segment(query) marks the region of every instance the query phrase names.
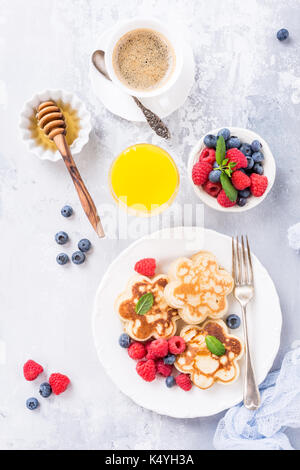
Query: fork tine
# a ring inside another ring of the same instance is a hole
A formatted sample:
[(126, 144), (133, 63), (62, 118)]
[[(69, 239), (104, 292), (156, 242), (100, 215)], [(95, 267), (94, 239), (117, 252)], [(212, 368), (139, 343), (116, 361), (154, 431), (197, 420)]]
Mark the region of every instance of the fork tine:
[(237, 256), (238, 268), (238, 272), (237, 283), (240, 284), (242, 283), (242, 270), (241, 259), (241, 255), (239, 242), (239, 238), (240, 237), (236, 236), (236, 248)]
[(237, 281), (236, 264), (236, 255), (235, 244), (235, 240), (233, 236), (232, 238), (232, 276), (234, 280), (235, 284)]
[(250, 274), (249, 279), (249, 283), (252, 284), (253, 284), (253, 273), (252, 260), (251, 253), (249, 245), (248, 237), (246, 234), (247, 251), (248, 255), (249, 267), (250, 267), (249, 272)]
[(248, 260), (246, 252), (244, 240), (244, 236), (242, 234), (241, 239), (242, 245), (243, 263), (244, 263), (243, 265), (244, 275), (243, 282), (249, 284), (249, 271)]

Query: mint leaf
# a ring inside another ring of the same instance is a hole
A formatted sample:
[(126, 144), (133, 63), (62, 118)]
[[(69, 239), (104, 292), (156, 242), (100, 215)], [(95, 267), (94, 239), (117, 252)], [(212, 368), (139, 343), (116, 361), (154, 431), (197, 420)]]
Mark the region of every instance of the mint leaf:
[(206, 345), (210, 352), (215, 355), (220, 356), (224, 355), (226, 351), (224, 344), (220, 341), (214, 336), (210, 335), (207, 335), (205, 338)]
[(227, 174), (223, 173), (220, 176), (220, 181), (223, 188), (227, 196), (231, 202), (232, 202), (236, 201), (237, 197), (237, 191), (233, 186)]
[(222, 165), (222, 161), (223, 161), (226, 154), (226, 148), (225, 141), (223, 136), (219, 136), (217, 140), (216, 151), (216, 160), (219, 165)]
[(152, 293), (150, 292), (147, 293), (141, 296), (137, 303), (135, 307), (135, 312), (139, 315), (143, 315), (147, 313), (151, 308), (153, 306), (154, 298)]
[[(225, 158), (222, 162), (222, 165), (225, 166), (226, 166), (229, 160), (228, 157), (226, 160)], [(229, 164), (230, 166), (230, 163)]]

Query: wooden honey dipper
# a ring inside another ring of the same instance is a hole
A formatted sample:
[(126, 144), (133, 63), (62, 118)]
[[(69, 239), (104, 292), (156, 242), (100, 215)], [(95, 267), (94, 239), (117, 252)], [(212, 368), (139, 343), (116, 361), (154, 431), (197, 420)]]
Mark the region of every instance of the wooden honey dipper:
[(66, 133), (66, 125), (63, 114), (61, 110), (54, 101), (45, 101), (39, 105), (37, 115), (38, 125), (49, 139), (53, 140), (63, 159), (70, 174), (79, 197), (82, 206), (91, 224), (100, 238), (105, 236), (103, 228), (95, 205), (85, 185), (77, 168), (65, 137)]

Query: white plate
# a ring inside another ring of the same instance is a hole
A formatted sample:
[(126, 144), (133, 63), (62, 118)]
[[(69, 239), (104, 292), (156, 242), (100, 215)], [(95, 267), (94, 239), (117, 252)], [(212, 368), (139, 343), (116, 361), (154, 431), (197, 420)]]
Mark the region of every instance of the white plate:
[[(169, 91), (160, 96), (160, 100), (165, 103), (163, 108), (155, 97), (141, 99), (141, 102), (155, 113), (161, 118), (168, 116), (182, 106), (186, 100), (194, 83), (195, 67), (193, 53), (191, 46), (186, 42), (184, 46), (184, 61), (182, 71), (177, 81)], [(112, 82), (103, 77), (95, 68), (90, 60), (90, 77), (93, 90), (96, 95), (110, 112), (130, 121), (145, 121), (145, 117), (132, 98), (120, 89)], [(98, 49), (105, 50), (107, 41), (110, 36), (110, 30), (103, 32), (90, 54), (91, 56), (93, 51)]]
[(259, 140), (262, 145), (262, 150), (264, 154), (264, 174), (268, 179), (268, 186), (264, 194), (260, 197), (255, 197), (251, 196), (248, 200), (246, 206), (240, 207), (237, 205), (227, 208), (222, 207), (217, 201), (217, 199), (206, 193), (201, 186), (195, 185), (192, 180), (192, 169), (194, 164), (198, 161), (200, 153), (205, 146), (203, 141), (205, 136), (209, 134), (217, 135), (218, 131), (222, 128), (212, 130), (206, 133), (191, 150), (188, 163), (188, 175), (196, 195), (208, 206), (216, 210), (226, 212), (244, 212), (259, 205), (264, 200), (271, 189), (274, 183), (276, 172), (276, 166), (274, 157), (268, 144), (260, 135), (248, 129), (235, 127), (223, 126), (228, 128), (232, 136), (238, 136), (243, 143), (247, 142), (251, 144), (254, 140)]
[[(136, 363), (128, 356), (127, 351), (118, 345), (118, 339), (122, 331), (121, 323), (114, 311), (114, 302), (116, 297), (126, 287), (127, 281), (134, 272), (133, 267), (136, 261), (145, 257), (155, 257), (159, 263), (157, 273), (166, 272), (170, 263), (177, 257), (188, 256), (201, 249), (209, 250), (215, 254), (220, 264), (231, 271), (231, 238), (211, 230), (192, 227), (167, 229), (136, 241), (120, 254), (109, 267), (101, 282), (96, 295), (93, 317), (93, 329), (94, 339), (100, 361), (108, 374), (120, 390), (141, 406), (161, 414), (179, 418), (189, 418), (213, 415), (242, 401), (242, 389), (244, 370), (243, 360), (240, 361), (241, 375), (235, 383), (225, 386), (217, 383), (207, 390), (201, 390), (194, 386), (190, 392), (185, 392), (178, 387), (167, 388), (162, 377), (151, 383), (144, 382), (137, 374), (135, 368)], [(282, 319), (278, 296), (274, 285), (268, 273), (258, 259), (253, 254), (253, 262), (255, 282), (255, 297), (249, 306), (248, 317), (250, 344), (254, 367), (258, 383), (262, 382), (270, 369), (279, 348)], [(231, 294), (229, 301), (229, 313), (241, 314), (239, 306)], [(170, 234), (170, 230), (174, 233), (180, 231), (181, 236), (169, 239), (162, 239), (164, 234)], [(237, 335), (243, 337), (242, 328), (231, 331)]]

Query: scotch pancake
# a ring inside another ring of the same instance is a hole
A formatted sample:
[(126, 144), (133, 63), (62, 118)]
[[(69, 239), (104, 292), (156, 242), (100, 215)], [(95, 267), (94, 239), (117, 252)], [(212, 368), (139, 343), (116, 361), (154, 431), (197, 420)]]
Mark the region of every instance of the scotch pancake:
[[(152, 279), (141, 275), (135, 275), (129, 282), (125, 291), (117, 299), (115, 305), (115, 310), (119, 316), (124, 325), (124, 329), (130, 337), (138, 341), (144, 341), (152, 338), (168, 338), (175, 335), (176, 329), (176, 323), (179, 318), (177, 309), (170, 307), (165, 300), (164, 295), (164, 290), (168, 282), (168, 277), (164, 275), (159, 275)], [(149, 311), (143, 315), (137, 314), (135, 310), (136, 305), (140, 297), (148, 292), (152, 292), (154, 299), (153, 305)]]
[[(185, 351), (176, 357), (175, 366), (179, 371), (190, 375), (192, 382), (198, 387), (202, 389), (206, 389), (212, 386), (216, 382), (223, 384), (229, 384), (235, 382), (239, 376), (240, 372), (238, 361), (243, 355), (244, 349), (242, 341), (238, 338), (229, 334), (226, 325), (221, 319), (217, 321), (208, 321), (201, 327), (193, 325), (188, 325), (183, 328), (180, 334), (185, 340), (187, 346)], [(214, 336), (224, 344), (226, 350), (224, 355), (220, 356), (216, 356), (209, 351), (206, 345), (205, 338), (208, 335)]]
[(178, 309), (179, 314), (184, 321), (189, 324), (197, 324), (201, 323), (208, 317), (214, 319), (221, 318), (226, 312), (228, 307), (227, 296), (233, 290), (234, 282), (230, 274), (219, 266), (215, 257), (211, 252), (201, 251), (190, 258), (179, 258), (172, 264), (169, 270), (169, 275), (170, 281), (167, 285), (164, 292), (165, 298), (168, 304), (174, 308)]

